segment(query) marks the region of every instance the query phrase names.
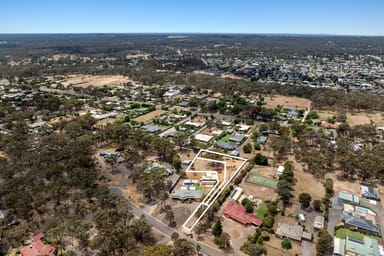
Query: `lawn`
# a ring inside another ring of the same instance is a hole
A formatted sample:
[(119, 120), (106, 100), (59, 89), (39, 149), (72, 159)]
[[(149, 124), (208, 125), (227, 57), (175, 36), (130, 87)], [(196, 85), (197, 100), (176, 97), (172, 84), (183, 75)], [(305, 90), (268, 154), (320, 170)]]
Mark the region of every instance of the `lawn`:
[(231, 137), (233, 137), (233, 135), (232, 134), (228, 134), (226, 135), (219, 140), (220, 141), (224, 142), (228, 142)]
[(268, 208), (266, 204), (264, 203), (262, 203), (262, 205), (261, 203), (257, 209), (256, 213), (257, 217), (258, 218), (263, 221), (264, 221), (264, 216), (267, 211), (268, 213)]
[[(345, 228), (341, 228), (336, 231), (336, 237), (341, 239), (345, 239), (347, 235), (348, 236), (356, 239), (363, 240), (364, 238), (364, 234), (360, 233), (361, 232), (352, 231), (348, 229)], [(377, 236), (367, 235), (367, 236), (375, 239), (378, 240), (379, 243), (381, 243), (381, 238)]]

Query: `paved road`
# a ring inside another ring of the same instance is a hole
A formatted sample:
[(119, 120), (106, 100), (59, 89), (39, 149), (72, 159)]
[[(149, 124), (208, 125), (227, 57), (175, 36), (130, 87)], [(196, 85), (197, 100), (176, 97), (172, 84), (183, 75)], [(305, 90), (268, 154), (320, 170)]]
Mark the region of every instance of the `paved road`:
[[(172, 233), (177, 232), (175, 233), (179, 233), (179, 236), (187, 239), (191, 242), (195, 244), (199, 244), (201, 248), (200, 252), (211, 256), (216, 256), (225, 255), (225, 253), (209, 246), (205, 244), (201, 243), (187, 237), (182, 233), (181, 234), (178, 230), (174, 229), (163, 223), (135, 205), (131, 200), (125, 199), (127, 203), (131, 208), (131, 212), (140, 218), (143, 214), (145, 217), (146, 221), (166, 236), (171, 237)], [(123, 191), (121, 188), (117, 187), (112, 187), (108, 189), (111, 191), (109, 192), (116, 194), (120, 196), (123, 196)]]

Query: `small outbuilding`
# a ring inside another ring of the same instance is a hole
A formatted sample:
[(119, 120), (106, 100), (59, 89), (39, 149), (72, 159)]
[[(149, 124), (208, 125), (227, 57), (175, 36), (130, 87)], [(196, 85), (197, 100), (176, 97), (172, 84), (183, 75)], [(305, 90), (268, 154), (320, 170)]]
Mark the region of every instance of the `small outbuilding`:
[(283, 166), (278, 166), (277, 170), (276, 171), (276, 176), (278, 177), (282, 175), (285, 169), (285, 167)]
[(313, 227), (316, 229), (320, 229), (324, 228), (324, 221), (325, 221), (324, 217), (320, 215), (316, 215), (314, 221)]

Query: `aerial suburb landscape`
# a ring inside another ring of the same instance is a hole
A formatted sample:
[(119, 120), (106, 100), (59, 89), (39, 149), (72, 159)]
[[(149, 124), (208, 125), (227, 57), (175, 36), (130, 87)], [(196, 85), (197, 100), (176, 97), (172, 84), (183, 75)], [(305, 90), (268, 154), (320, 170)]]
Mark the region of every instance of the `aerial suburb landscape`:
[[(31, 1), (0, 3), (4, 17), (0, 18), (0, 151), (0, 255), (23, 256), (218, 256), (222, 255), (243, 256), (279, 255), (286, 256), (384, 256), (384, 20), (382, 16), (384, 4), (379, 1), (291, 1), (291, 6), (280, 0), (271, 5), (268, 1), (184, 1), (94, 1)], [(327, 17), (313, 12), (313, 8), (329, 13)], [(369, 13), (359, 17), (358, 11)]]

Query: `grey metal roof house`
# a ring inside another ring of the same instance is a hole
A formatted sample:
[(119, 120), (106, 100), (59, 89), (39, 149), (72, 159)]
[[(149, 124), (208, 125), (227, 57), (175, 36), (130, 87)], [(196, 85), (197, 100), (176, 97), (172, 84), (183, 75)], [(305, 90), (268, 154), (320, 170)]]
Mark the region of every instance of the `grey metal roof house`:
[(281, 222), (279, 222), (275, 233), (278, 237), (282, 238), (286, 237), (297, 241), (301, 241), (302, 239), (303, 231), (303, 227), (298, 225), (291, 225)]
[(245, 139), (246, 138), (244, 134), (236, 134), (236, 135), (230, 138), (229, 141), (233, 142), (237, 144), (241, 144)]
[(189, 199), (201, 199), (203, 195), (203, 190), (196, 190), (180, 189), (176, 189), (172, 191), (171, 196), (174, 199), (178, 199), (182, 200)]
[(221, 141), (217, 141), (219, 142), (216, 142), (216, 145), (220, 148), (228, 150), (234, 150), (236, 148), (234, 144), (226, 142)]
[(368, 199), (373, 200), (380, 201), (380, 198), (373, 187), (367, 186), (361, 186), (362, 193), (363, 197)]
[(156, 126), (145, 125), (140, 127), (142, 128), (140, 129), (143, 129), (148, 132), (151, 133), (155, 133), (161, 130), (162, 129)]

